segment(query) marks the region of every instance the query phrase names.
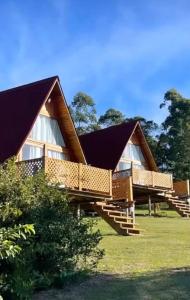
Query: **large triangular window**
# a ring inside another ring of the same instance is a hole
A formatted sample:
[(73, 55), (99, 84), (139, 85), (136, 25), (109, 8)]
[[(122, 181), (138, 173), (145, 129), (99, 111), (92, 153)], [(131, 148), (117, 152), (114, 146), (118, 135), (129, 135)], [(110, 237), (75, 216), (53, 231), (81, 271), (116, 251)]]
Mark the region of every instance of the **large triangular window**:
[(29, 136), (28, 137), (22, 149), (21, 156), (21, 160), (27, 160), (39, 158), (43, 156), (47, 156), (54, 159), (68, 160), (68, 154), (62, 134), (56, 119), (40, 114), (37, 118)]
[(122, 154), (121, 158), (117, 167), (117, 170), (126, 170), (131, 168), (132, 165), (132, 163), (134, 168), (146, 169), (146, 161), (142, 151), (140, 145), (132, 144), (134, 143), (129, 142), (125, 148)]
[(65, 146), (65, 145), (57, 120), (46, 116), (44, 115), (39, 115), (32, 129), (31, 133), (29, 137), (30, 138), (37, 141), (41, 141), (50, 144), (52, 144), (60, 146)]

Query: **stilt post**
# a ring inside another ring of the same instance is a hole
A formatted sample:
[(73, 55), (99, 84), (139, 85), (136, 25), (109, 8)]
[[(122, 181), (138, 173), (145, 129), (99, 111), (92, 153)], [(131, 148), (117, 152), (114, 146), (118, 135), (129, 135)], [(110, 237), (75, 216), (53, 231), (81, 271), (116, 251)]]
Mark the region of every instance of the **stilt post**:
[(149, 215), (150, 217), (152, 213), (151, 208), (151, 196), (149, 194), (148, 199), (148, 207), (149, 211)]

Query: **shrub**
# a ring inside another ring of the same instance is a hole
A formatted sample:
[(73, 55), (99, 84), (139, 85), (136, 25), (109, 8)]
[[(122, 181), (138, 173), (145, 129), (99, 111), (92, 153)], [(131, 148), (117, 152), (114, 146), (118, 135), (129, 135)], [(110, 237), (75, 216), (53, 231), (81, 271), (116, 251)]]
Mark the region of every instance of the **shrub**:
[(68, 195), (56, 185), (50, 184), (48, 178), (42, 174), (38, 174), (34, 176), (24, 177), (18, 176), (17, 168), (14, 162), (10, 161), (6, 166), (0, 166), (0, 201), (3, 205), (4, 217), (0, 216), (0, 228), (7, 228), (11, 226), (20, 226), (26, 224), (34, 224), (35, 231), (35, 235), (31, 236), (25, 240), (19, 240), (18, 246), (23, 251), (15, 257), (0, 260), (0, 270), (6, 280), (6, 288), (4, 288), (4, 297), (11, 299), (29, 299), (35, 289), (40, 289), (47, 288), (56, 284), (64, 281), (67, 276), (86, 269), (90, 269), (94, 268), (104, 252), (97, 247), (101, 238), (100, 233), (93, 231), (93, 224), (91, 220), (76, 217), (74, 211), (70, 208)]

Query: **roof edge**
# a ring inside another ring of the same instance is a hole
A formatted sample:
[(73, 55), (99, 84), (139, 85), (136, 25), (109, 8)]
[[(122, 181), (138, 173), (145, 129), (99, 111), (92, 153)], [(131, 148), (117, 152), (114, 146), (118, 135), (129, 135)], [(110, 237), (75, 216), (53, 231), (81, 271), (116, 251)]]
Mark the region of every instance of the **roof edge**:
[(15, 87), (0, 91), (0, 94), (7, 93), (11, 92), (18, 89), (22, 89), (27, 87), (32, 86), (43, 83), (44, 82), (50, 80), (55, 80), (53, 81), (58, 80), (60, 82), (59, 76), (57, 75), (54, 76), (46, 78), (36, 81), (29, 83), (27, 83), (23, 85), (15, 86)]

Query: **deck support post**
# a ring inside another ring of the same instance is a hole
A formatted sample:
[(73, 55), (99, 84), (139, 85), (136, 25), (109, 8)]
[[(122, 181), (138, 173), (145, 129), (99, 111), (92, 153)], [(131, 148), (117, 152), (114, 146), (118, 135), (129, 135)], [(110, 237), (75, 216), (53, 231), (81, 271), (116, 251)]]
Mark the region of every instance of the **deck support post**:
[(148, 207), (149, 211), (149, 215), (150, 217), (152, 213), (151, 208), (151, 196), (149, 194), (148, 199)]
[(155, 202), (153, 203), (154, 211), (154, 217), (156, 215), (157, 211), (157, 207)]
[(77, 206), (77, 218), (79, 219), (81, 215), (81, 208), (79, 203)]

